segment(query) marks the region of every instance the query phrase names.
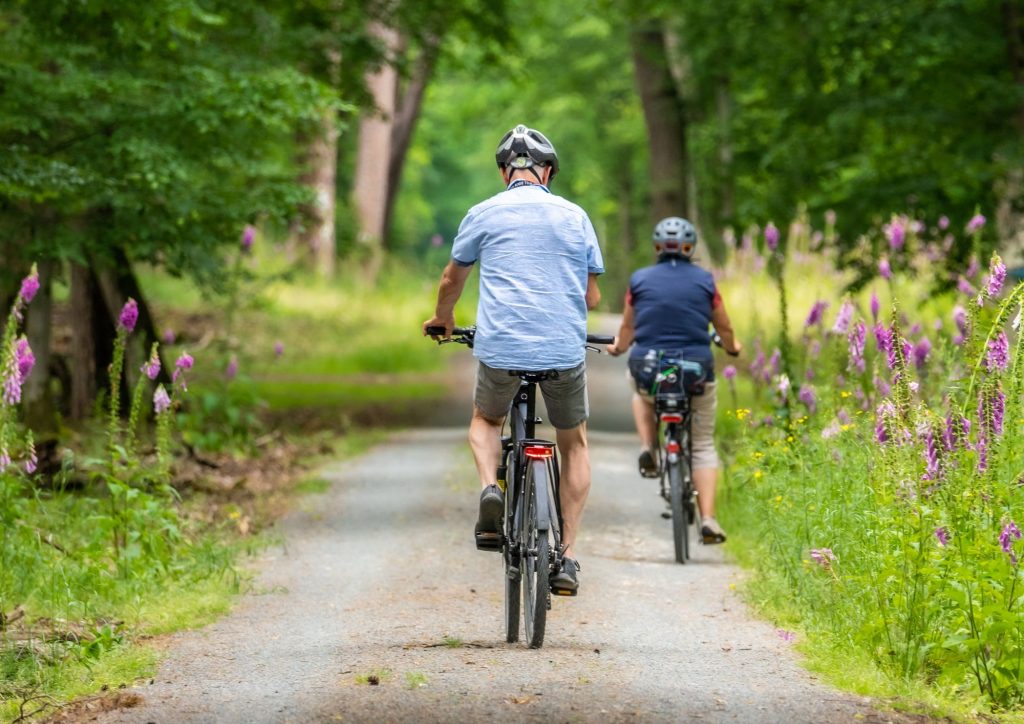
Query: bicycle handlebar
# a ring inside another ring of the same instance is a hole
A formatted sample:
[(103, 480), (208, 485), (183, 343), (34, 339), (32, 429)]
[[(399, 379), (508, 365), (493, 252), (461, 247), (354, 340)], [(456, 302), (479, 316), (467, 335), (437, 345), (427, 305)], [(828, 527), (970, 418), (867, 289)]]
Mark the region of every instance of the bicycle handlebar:
[[(453, 327), (451, 335), (452, 340), (457, 342), (456, 337), (466, 341), (471, 341), (475, 337), (476, 327)], [(606, 335), (587, 334), (586, 339), (586, 344), (610, 344), (614, 342), (614, 336)], [(430, 326), (425, 329), (426, 334), (433, 337), (444, 337), (446, 333), (445, 327), (439, 326)]]

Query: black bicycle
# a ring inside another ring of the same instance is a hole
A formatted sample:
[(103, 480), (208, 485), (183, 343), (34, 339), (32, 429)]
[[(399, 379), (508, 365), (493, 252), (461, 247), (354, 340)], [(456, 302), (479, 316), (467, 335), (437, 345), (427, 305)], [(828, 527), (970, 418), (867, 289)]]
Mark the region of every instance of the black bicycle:
[[(552, 591), (549, 581), (552, 573), (561, 570), (564, 553), (561, 536), (562, 524), (557, 451), (555, 442), (536, 438), (536, 425), (542, 421), (536, 414), (536, 393), (539, 382), (557, 377), (559, 371), (509, 371), (521, 380), (520, 387), (510, 406), (508, 417), (510, 434), (502, 437), (502, 456), (497, 473), (498, 483), (505, 493), (504, 531), (493, 539), (494, 550), (502, 551), (505, 571), (505, 618), (507, 643), (519, 641), (520, 613), (522, 609), (526, 642), (532, 648), (541, 648), (544, 638), (547, 612), (550, 608)], [(451, 339), (441, 339), (438, 343), (455, 342), (472, 347), (476, 328), (453, 328)], [(599, 352), (599, 348), (588, 345), (607, 344), (614, 340), (613, 336), (587, 335), (588, 348)], [(444, 337), (445, 330), (439, 327), (428, 327), (427, 335)], [(576, 593), (555, 589), (557, 595), (572, 595)], [(478, 541), (478, 548), (486, 545)]]
[(691, 397), (703, 394), (706, 371), (699, 362), (663, 357), (659, 359), (662, 366), (653, 381), (654, 412), (658, 422), (658, 438), (661, 442), (658, 451), (658, 476), (661, 482), (661, 495), (669, 503), (676, 561), (683, 564), (690, 558), (689, 541), (689, 526), (697, 524), (696, 490), (693, 486), (692, 473), (691, 425), (692, 419)]

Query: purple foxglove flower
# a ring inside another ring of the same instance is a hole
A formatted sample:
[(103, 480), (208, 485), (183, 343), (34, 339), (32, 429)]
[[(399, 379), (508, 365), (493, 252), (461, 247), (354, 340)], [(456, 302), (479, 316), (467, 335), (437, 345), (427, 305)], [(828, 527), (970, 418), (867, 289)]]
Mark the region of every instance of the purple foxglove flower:
[(788, 643), (792, 643), (796, 637), (795, 633), (780, 628), (776, 630), (777, 635), (784, 641)]
[(837, 558), (833, 551), (829, 548), (821, 548), (819, 549), (811, 549), (809, 553), (811, 559), (815, 561), (817, 564), (826, 569), (830, 569), (833, 562), (837, 560)]
[(961, 334), (966, 334), (967, 330), (967, 323), (968, 317), (966, 309), (959, 305), (954, 307), (952, 314), (954, 323)]
[(964, 276), (960, 275), (958, 278), (957, 286), (958, 292), (966, 296), (972, 296), (974, 293), (974, 289)]
[(973, 279), (980, 269), (980, 265), (976, 256), (972, 255), (969, 260), (969, 263), (964, 275), (968, 279)]
[(6, 448), (0, 448), (0, 473), (4, 472), (11, 464), (11, 459), (9, 454)]
[(849, 344), (849, 368), (854, 369), (861, 373), (865, 371), (865, 363), (863, 355), (865, 350), (867, 329), (864, 322), (858, 321), (854, 327), (848, 338)]
[(736, 378), (737, 372), (736, 367), (732, 365), (728, 365), (722, 370), (722, 374), (724, 378), (730, 382)]
[(885, 231), (889, 244), (891, 250), (896, 251), (900, 250), (904, 246), (905, 238), (905, 229), (902, 218), (894, 218), (891, 223), (886, 226)]
[(256, 228), (251, 225), (246, 225), (241, 240), (241, 247), (244, 252), (250, 251), (253, 245), (256, 232)]
[(877, 322), (880, 310), (880, 303), (876, 293), (872, 291), (870, 302), (870, 310), (872, 317), (873, 321)]
[(786, 397), (791, 386), (791, 382), (786, 374), (781, 374), (777, 384), (777, 388), (782, 397), (784, 398)]
[(828, 209), (825, 213), (824, 217), (826, 222), (830, 226), (835, 226), (837, 218), (836, 212), (832, 209)]
[(829, 304), (828, 302), (819, 300), (814, 303), (804, 323), (805, 328), (809, 328), (821, 323), (824, 311), (828, 308)]
[(166, 329), (163, 333), (162, 338), (163, 342), (167, 345), (171, 345), (175, 343), (176, 337), (176, 333), (171, 329)]
[(993, 256), (990, 266), (990, 273), (987, 279), (986, 285), (988, 296), (991, 298), (998, 296), (1004, 283), (1007, 270), (1005, 265), (997, 254)]
[(1001, 331), (994, 339), (989, 342), (985, 361), (986, 367), (989, 372), (1000, 371), (1006, 371), (1009, 361), (1009, 342), (1005, 333)]
[(159, 385), (154, 392), (153, 399), (154, 410), (157, 415), (159, 415), (166, 411), (171, 406), (171, 401), (169, 396), (163, 385)]
[(33, 451), (28, 459), (24, 463), (24, 467), (25, 471), (29, 476), (35, 473), (38, 467), (38, 459), (36, 453)]
[(770, 377), (778, 373), (781, 362), (781, 353), (779, 349), (775, 348), (768, 361), (766, 376)]
[(892, 277), (892, 273), (890, 264), (887, 258), (883, 257), (879, 262), (878, 267), (879, 274), (886, 280), (890, 280)]
[(950, 537), (949, 533), (946, 527), (937, 527), (934, 532), (935, 537), (937, 538), (938, 542), (941, 547), (947, 547)]
[(129, 334), (133, 331), (138, 320), (138, 307), (135, 299), (129, 298), (123, 307), (119, 316), (119, 325)]
[(1022, 533), (1012, 520), (1005, 524), (999, 536), (999, 543), (1002, 551), (1008, 555), (1011, 561), (1012, 565), (1017, 565), (1017, 559), (1013, 549), (1013, 542), (1021, 539)]
[(935, 481), (940, 478), (940, 470), (937, 447), (935, 437), (933, 430), (929, 427), (924, 434), (924, 439), (925, 447), (924, 454), (926, 466), (926, 470), (922, 477), (923, 480)]
[(765, 228), (764, 234), (767, 248), (772, 252), (776, 251), (778, 247), (780, 238), (780, 233), (778, 228), (772, 222), (768, 222)]
[(16, 343), (15, 350), (15, 359), (21, 384), (23, 384), (30, 374), (36, 362), (34, 355), (29, 345), (27, 338), (23, 335)]
[(26, 305), (31, 302), (39, 290), (40, 286), (38, 272), (34, 264), (29, 275), (22, 280), (19, 293), (19, 297), (22, 303)]
[(154, 351), (150, 358), (140, 369), (146, 376), (146, 377), (152, 381), (156, 379), (159, 374), (161, 367), (160, 357), (156, 351)]
[(284, 345), (282, 341), (277, 341), (274, 346), (274, 354), (276, 358), (280, 358), (284, 352)]
[(891, 388), (888, 382), (879, 376), (875, 376), (873, 380), (874, 387), (879, 396), (886, 397), (891, 393)]
[(938, 223), (938, 228), (944, 231), (949, 227), (950, 221), (948, 216), (944, 215), (939, 218)]
[(968, 222), (965, 229), (968, 234), (972, 234), (978, 232), (986, 223), (986, 217), (980, 214), (975, 214)]
[(765, 356), (763, 350), (759, 349), (754, 359), (751, 363), (750, 368), (751, 375), (756, 379), (759, 379), (763, 375), (766, 363)]
[(802, 384), (798, 393), (798, 400), (807, 407), (810, 413), (814, 413), (816, 409), (816, 398), (814, 388), (809, 384)]
[(932, 345), (930, 341), (927, 337), (923, 337), (912, 347), (912, 357), (915, 365), (919, 370), (925, 367), (929, 355), (932, 349)]
[(172, 376), (172, 383), (177, 383), (180, 378), (180, 383), (183, 390), (187, 391), (187, 382), (184, 373), (192, 369), (194, 361), (192, 356), (185, 352), (183, 352), (176, 361), (175, 366), (175, 370)]
[(844, 335), (848, 333), (854, 310), (854, 305), (848, 300), (843, 302), (839, 310), (834, 324), (831, 331), (836, 334)]
[(909, 333), (910, 336), (915, 336), (921, 333), (922, 329), (922, 325), (918, 322), (913, 324), (910, 328)]
[(237, 376), (239, 365), (237, 357), (232, 355), (226, 368), (225, 373), (226, 379), (233, 380)]
[(873, 331), (876, 342), (877, 349), (888, 354), (892, 344), (892, 334), (891, 330), (879, 323), (874, 326)]
[(813, 367), (808, 366), (805, 370), (804, 376), (807, 381), (812, 381), (815, 377), (815, 372)]
[(957, 346), (961, 346), (965, 341), (965, 335), (959, 334), (954, 335), (952, 339), (953, 343)]

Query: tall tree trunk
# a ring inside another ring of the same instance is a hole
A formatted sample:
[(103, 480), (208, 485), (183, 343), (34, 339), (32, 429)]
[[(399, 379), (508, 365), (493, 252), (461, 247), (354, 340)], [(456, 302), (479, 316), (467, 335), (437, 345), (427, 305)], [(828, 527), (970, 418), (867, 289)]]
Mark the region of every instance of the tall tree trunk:
[(94, 286), (92, 274), (88, 267), (72, 262), (69, 312), (72, 335), (70, 417), (75, 420), (85, 419), (91, 411), (97, 388), (96, 384), (97, 374), (95, 354), (96, 342), (94, 335)]
[(643, 109), (647, 128), (650, 157), (651, 214), (652, 225), (664, 217), (688, 213), (688, 162), (686, 140), (686, 117), (684, 104), (673, 78), (666, 51), (665, 35), (659, 23), (650, 21), (630, 32), (630, 38), (636, 83)]
[(306, 148), (306, 170), (301, 179), (314, 193), (314, 201), (306, 210), (305, 225), (299, 235), (299, 240), (303, 247), (310, 250), (318, 274), (325, 278), (333, 278), (336, 268), (335, 208), (338, 133), (335, 110), (331, 109), (324, 112), (317, 134)]
[[(359, 241), (370, 249), (366, 273), (371, 282), (375, 280), (383, 260), (386, 206), (387, 206), (389, 170), (392, 142), (392, 128), (395, 116), (398, 74), (391, 62), (385, 62), (380, 68), (367, 76), (366, 83), (376, 109), (363, 115), (360, 122), (356, 166), (353, 184), (353, 194), (359, 225)], [(378, 24), (375, 31), (390, 49), (396, 47), (399, 37), (394, 30)]]
[(52, 335), (52, 279), (58, 268), (53, 260), (46, 259), (38, 262), (40, 289), (26, 313), (25, 331), (36, 361), (34, 367), (25, 384), (26, 424), (38, 433), (51, 433), (55, 424), (53, 399), (50, 393), (51, 343)]
[(718, 156), (720, 179), (720, 200), (718, 216), (720, 225), (730, 225), (734, 223), (735, 211), (735, 197), (733, 171), (733, 161), (734, 155), (731, 131), (732, 117), (732, 97), (729, 79), (727, 76), (719, 76), (716, 81), (716, 106), (719, 130)]
[(424, 94), (435, 67), (440, 45), (440, 37), (432, 36), (426, 41), (417, 58), (408, 83), (398, 98), (392, 129), (383, 229), (385, 243), (390, 237), (394, 208), (399, 189), (406, 156), (421, 108)]

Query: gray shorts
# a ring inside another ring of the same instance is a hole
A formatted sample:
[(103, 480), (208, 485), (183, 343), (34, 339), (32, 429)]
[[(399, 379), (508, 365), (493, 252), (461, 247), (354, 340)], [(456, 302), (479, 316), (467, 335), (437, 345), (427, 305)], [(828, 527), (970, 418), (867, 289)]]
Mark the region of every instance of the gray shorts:
[[(539, 382), (546, 408), (549, 422), (557, 429), (573, 429), (587, 420), (589, 413), (586, 379), (585, 362), (574, 368), (559, 371), (558, 377)], [(507, 370), (492, 368), (481, 362), (478, 367), (474, 399), (475, 406), (489, 419), (495, 420), (504, 419), (521, 382), (520, 378), (509, 374)]]

